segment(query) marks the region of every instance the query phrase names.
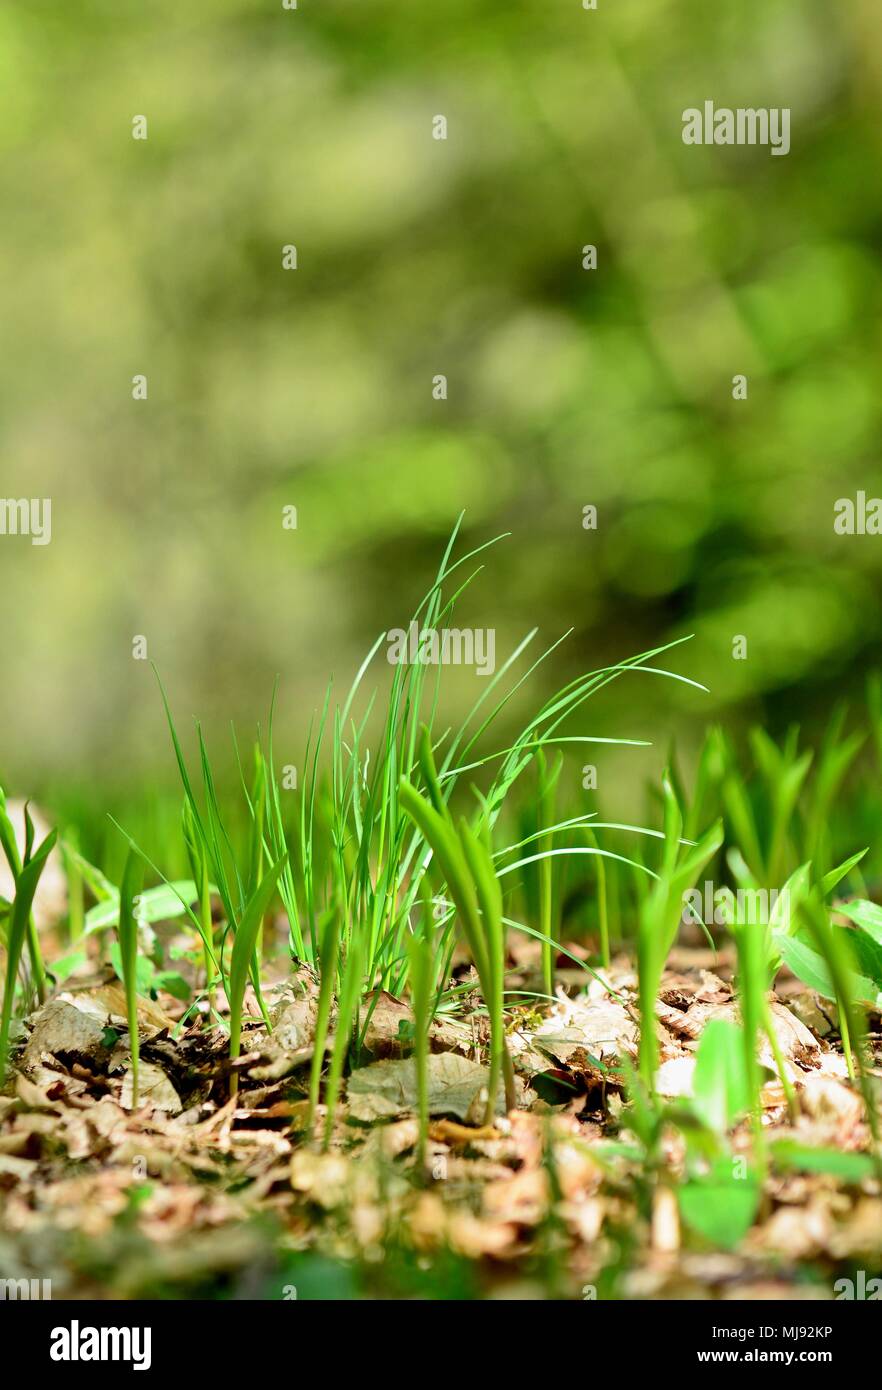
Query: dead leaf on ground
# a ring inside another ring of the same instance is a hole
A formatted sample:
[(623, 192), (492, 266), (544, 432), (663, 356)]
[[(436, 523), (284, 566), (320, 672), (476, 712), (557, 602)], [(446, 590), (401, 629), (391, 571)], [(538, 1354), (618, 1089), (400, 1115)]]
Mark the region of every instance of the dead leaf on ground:
[(79, 1058), (100, 1066), (107, 1063), (114, 1040), (107, 1038), (107, 1013), (94, 1010), (85, 998), (57, 997), (46, 1004), (31, 1017), (32, 1030), (25, 1049), (23, 1064), (26, 1070), (39, 1065), (45, 1054)]
[[(117, 1026), (127, 1027), (127, 1013), (125, 993), (122, 985), (117, 982), (111, 982), (90, 990), (58, 996), (68, 998), (80, 1008), (92, 1008), (97, 1018), (110, 1019)], [(173, 1021), (158, 1004), (139, 994), (136, 1001), (139, 1036), (149, 1039), (173, 1029)]]
[(637, 1025), (622, 1004), (605, 996), (598, 1001), (583, 995), (573, 1000), (561, 1000), (533, 1036), (533, 1044), (565, 1064), (575, 1051), (584, 1050), (601, 1060), (633, 1054), (636, 1048), (638, 1031)]
[[(362, 1123), (398, 1117), (417, 1110), (416, 1064), (409, 1059), (400, 1061), (381, 1061), (352, 1072), (348, 1085), (348, 1109), (351, 1118)], [(430, 1054), (428, 1061), (428, 1099), (430, 1115), (451, 1115), (463, 1121), (476, 1117), (479, 1109), (482, 1117), (489, 1076), (488, 1069), (455, 1053)], [(496, 1108), (504, 1114), (504, 1093), (501, 1083)]]
[(360, 1011), (359, 1018), (364, 1050), (376, 1059), (399, 1058), (411, 1051), (414, 1019), (412, 1011), (406, 1003), (385, 990), (377, 990), (367, 995)]
[[(166, 1073), (160, 1067), (142, 1061), (139, 1068), (139, 1106), (147, 1104), (171, 1114), (179, 1114), (182, 1109), (181, 1101)], [(121, 1104), (128, 1110), (133, 1109), (133, 1081), (131, 1067), (126, 1070), (122, 1084)]]

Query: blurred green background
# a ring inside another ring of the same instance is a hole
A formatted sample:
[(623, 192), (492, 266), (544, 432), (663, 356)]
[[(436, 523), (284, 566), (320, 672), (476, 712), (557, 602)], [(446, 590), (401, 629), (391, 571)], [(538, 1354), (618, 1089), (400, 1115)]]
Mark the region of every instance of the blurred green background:
[[(280, 752), (295, 763), (330, 674), (342, 693), (378, 632), (402, 624), (431, 581), (445, 537), (463, 508), (468, 545), (507, 529), (458, 620), (497, 630), (498, 661), (535, 625), (543, 643), (576, 629), (520, 705), (584, 669), (692, 631), (697, 635), (669, 661), (712, 691), (635, 677), (587, 709), (582, 731), (653, 739), (662, 758), (670, 734), (694, 744), (709, 719), (819, 720), (878, 656), (882, 539), (833, 534), (833, 501), (879, 484), (882, 168), (882, 11), (877, 0), (600, 0), (594, 12), (574, 0), (302, 0), (294, 13), (277, 0), (11, 1), (0, 10), (0, 275), (5, 347), (0, 389), (3, 494), (53, 498), (52, 545), (0, 538), (0, 770), (16, 792), (172, 783), (175, 774), (151, 670), (132, 658), (132, 637), (144, 634), (181, 720), (200, 713), (214, 742), (263, 718), (278, 671)], [(783, 159), (762, 148), (691, 148), (681, 144), (681, 111), (711, 98), (718, 106), (790, 106), (792, 151)], [(450, 671), (450, 720), (479, 693), (475, 675)], [(297, 244), (298, 270), (282, 270), (283, 245)], [(749, 376), (748, 400), (732, 399), (734, 374)], [(582, 247), (597, 244), (598, 270), (582, 270)], [(582, 530), (584, 505), (598, 506), (598, 531)], [(282, 529), (282, 506), (298, 507), (298, 530)], [(148, 376), (148, 400), (131, 399), (136, 373)], [(748, 637), (748, 660), (732, 660), (734, 635)], [(132, 118), (148, 117), (148, 140), (132, 140)], [(448, 400), (433, 400), (432, 378), (447, 375)], [(448, 118), (447, 141), (431, 138), (436, 114)], [(651, 764), (628, 754), (641, 780)]]

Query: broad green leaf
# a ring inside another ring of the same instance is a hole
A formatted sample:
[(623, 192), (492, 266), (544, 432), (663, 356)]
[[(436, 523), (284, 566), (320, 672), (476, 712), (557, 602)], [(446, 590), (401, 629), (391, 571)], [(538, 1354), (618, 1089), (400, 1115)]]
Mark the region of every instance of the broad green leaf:
[(843, 934), (855, 958), (858, 970), (875, 983), (877, 990), (882, 990), (882, 945), (870, 933), (858, 927), (851, 929), (834, 928), (835, 931), (843, 930)]
[(57, 837), (57, 832), (53, 830), (46, 838), (28, 863), (21, 869), (16, 878), (15, 893), (7, 929), (7, 963), (2, 1010), (0, 1021), (0, 1084), (5, 1075), (15, 984), (23, 945), (27, 934), (33, 900), (38, 882)]
[(189, 1002), (192, 995), (191, 987), (187, 980), (177, 972), (171, 971), (156, 971), (152, 980), (152, 988), (161, 989), (182, 1002)]
[(835, 1177), (845, 1183), (857, 1184), (868, 1178), (874, 1177), (876, 1173), (876, 1164), (871, 1154), (844, 1152), (836, 1149), (807, 1146), (790, 1139), (782, 1139), (771, 1143), (771, 1152), (776, 1166), (783, 1171), (796, 1171), (825, 1174)]
[(76, 950), (68, 954), (52, 961), (49, 973), (56, 982), (61, 984), (76, 970), (86, 963), (88, 958), (85, 951)]
[(820, 886), (822, 896), (826, 897), (848, 874), (864, 857), (868, 851), (868, 847), (851, 856), (838, 866), (830, 871), (821, 879)]
[(719, 1160), (707, 1176), (688, 1181), (677, 1190), (681, 1215), (688, 1226), (713, 1244), (726, 1249), (731, 1249), (738, 1245), (752, 1225), (758, 1206), (761, 1193), (755, 1176), (749, 1169), (742, 1177), (737, 1173), (734, 1166), (737, 1161), (728, 1156)]
[(773, 932), (779, 929), (787, 931), (793, 930), (797, 918), (798, 908), (810, 889), (811, 881), (811, 864), (805, 863), (797, 868), (786, 882), (782, 891), (775, 899), (769, 919), (769, 926)]
[(99, 903), (106, 901), (118, 902), (118, 889), (101, 871), (84, 858), (77, 848), (69, 842), (64, 842), (64, 853), (79, 869), (86, 884)]
[(3, 850), (14, 881), (16, 879), (21, 867), (21, 861), (14, 829), (7, 811), (5, 793), (0, 786), (0, 846)]
[(836, 905), (835, 911), (845, 916), (865, 932), (875, 941), (882, 944), (882, 907), (870, 901), (864, 900), (855, 900), (851, 902)]
[[(155, 969), (151, 960), (145, 956), (137, 955), (135, 962), (136, 994), (148, 995), (155, 982)], [(112, 966), (121, 982), (125, 985), (125, 977), (121, 946), (118, 942), (113, 942), (109, 949), (109, 955)]]
[(709, 1021), (702, 1035), (698, 1051), (693, 1081), (693, 1108), (700, 1119), (710, 1128), (720, 1134), (725, 1133), (749, 1107), (750, 1100), (747, 1078), (745, 1074), (744, 1040), (741, 1028), (726, 1020), (717, 1019)]
[[(776, 932), (774, 938), (775, 944), (781, 956), (794, 975), (825, 998), (836, 1000), (836, 992), (827, 965), (822, 956), (798, 937), (791, 937), (782, 932)], [(863, 1002), (874, 1004), (878, 991), (872, 981), (864, 977), (853, 975), (854, 996)]]
[[(191, 879), (155, 886), (140, 894), (139, 921), (150, 923), (175, 919), (185, 914), (186, 910), (182, 898), (190, 905), (198, 898), (197, 886)], [(89, 933), (118, 925), (119, 916), (119, 896), (114, 889), (114, 897), (99, 903), (86, 913), (84, 933)], [(210, 884), (210, 891), (216, 891)]]

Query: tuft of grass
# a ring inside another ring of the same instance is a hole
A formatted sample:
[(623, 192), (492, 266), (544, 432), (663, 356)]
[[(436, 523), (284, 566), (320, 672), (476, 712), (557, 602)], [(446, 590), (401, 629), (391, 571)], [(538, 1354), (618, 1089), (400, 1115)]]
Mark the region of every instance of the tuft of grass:
[(332, 908), (324, 915), (319, 932), (319, 992), (310, 1077), (308, 1123), (308, 1132), (312, 1135), (319, 1100), (324, 1057), (336, 981), (337, 963), (340, 936), (336, 910)]
[(2, 1010), (0, 1017), (0, 1085), (5, 1079), (16, 981), (25, 940), (30, 940), (30, 930), (33, 926), (32, 905), (37, 886), (49, 855), (56, 841), (57, 832), (52, 830), (34, 853), (33, 848), (33, 826), (26, 807), (26, 843), (24, 857), (15, 873), (15, 893), (6, 930), (6, 949), (7, 957)]
[(553, 824), (557, 786), (563, 764), (563, 753), (559, 748), (550, 766), (544, 750), (540, 747), (536, 753), (538, 788), (537, 804), (538, 812), (539, 850), (545, 852), (538, 865), (539, 879), (539, 926), (544, 938), (542, 948), (543, 987), (547, 996), (554, 996), (554, 953), (555, 935), (553, 889), (553, 858), (546, 852), (552, 847), (552, 836), (549, 827)]
[(490, 1025), (490, 1071), (485, 1123), (492, 1124), (500, 1082), (504, 1077), (507, 1108), (514, 1106), (513, 1075), (505, 1039), (504, 1008), (505, 939), (501, 889), (494, 869), (486, 802), (484, 802), (477, 833), (463, 817), (456, 826), (441, 793), (428, 731), (424, 726), (420, 744), (420, 766), (430, 801), (426, 801), (407, 779), (402, 778), (399, 788), (400, 804), (421, 831), (444, 878), (457, 912), (457, 919), (478, 974)]
[(596, 853), (596, 881), (600, 963), (604, 969), (608, 969), (610, 964), (609, 897), (607, 883), (607, 873), (603, 855), (599, 854), (599, 845), (594, 831), (589, 828), (586, 832), (586, 842)]
[(196, 831), (189, 803), (185, 799), (182, 815), (182, 829), (187, 855), (190, 863), (196, 895), (197, 912), (196, 919), (198, 931), (202, 945), (206, 998), (210, 1011), (213, 1004), (213, 993), (218, 974), (214, 951), (214, 931), (211, 904), (211, 888), (207, 855), (202, 842)]
[(413, 1053), (418, 1101), (417, 1112), (419, 1131), (417, 1155), (418, 1170), (422, 1175), (425, 1165), (429, 1117), (428, 1080), (429, 1032), (434, 1011), (433, 1003), (435, 974), (434, 923), (431, 900), (427, 899), (421, 916), (422, 930), (417, 930), (407, 940), (411, 1005), (414, 1018), (414, 1044)]
[(664, 810), (664, 840), (662, 864), (652, 888), (641, 909), (639, 921), (637, 950), (640, 1023), (639, 1048), (639, 1071), (641, 1080), (648, 1095), (654, 1097), (658, 1058), (658, 1042), (655, 1019), (655, 1006), (666, 961), (677, 935), (684, 909), (684, 895), (722, 844), (723, 830), (720, 821), (712, 826), (696, 844), (690, 845), (682, 839), (683, 817), (670, 774), (666, 769), (662, 779)]
[(323, 1146), (326, 1151), (330, 1144), (345, 1063), (357, 1025), (360, 1001), (364, 979), (364, 943), (362, 932), (353, 933), (348, 947), (339, 990), (337, 1018), (334, 1039), (325, 1090), (326, 1113)]
[[(237, 923), (233, 942), (227, 988), (230, 1013), (230, 1058), (234, 1061), (239, 1055), (240, 1051), (245, 989), (252, 972), (256, 943), (264, 915), (268, 908), (287, 859), (287, 851), (260, 878)], [(238, 1074), (233, 1070), (230, 1080), (230, 1095), (234, 1096), (238, 1089)]]
[[(8, 814), (4, 790), (0, 786), (0, 840), (13, 880), (16, 885), (23, 868), (13, 825)], [(29, 903), (27, 920), (24, 928), (28, 946), (34, 988), (39, 1002), (44, 1002), (46, 995), (46, 975), (36, 926)], [(24, 859), (25, 863), (29, 860), (33, 847), (34, 827), (26, 804), (24, 811), (26, 841)]]

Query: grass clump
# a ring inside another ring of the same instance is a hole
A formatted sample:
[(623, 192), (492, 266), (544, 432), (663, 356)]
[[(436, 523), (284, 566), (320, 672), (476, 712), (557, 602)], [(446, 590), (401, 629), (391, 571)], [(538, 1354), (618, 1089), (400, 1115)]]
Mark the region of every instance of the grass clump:
[[(63, 857), (72, 891), (68, 934), (83, 960), (96, 943), (116, 965), (124, 986), (132, 1059), (132, 1107), (139, 1105), (138, 996), (177, 988), (187, 1005), (177, 1032), (198, 1017), (228, 1029), (229, 1095), (237, 1095), (250, 1009), (270, 1029), (269, 989), (283, 984), (286, 953), (315, 1006), (310, 1071), (290, 1083), (307, 1096), (308, 1136), (323, 1151), (340, 1141), (346, 1069), (361, 1065), (372, 1017), (385, 992), (409, 1005), (389, 1053), (410, 1052), (415, 1078), (416, 1178), (426, 1179), (432, 1046), (439, 1017), (461, 1028), (469, 1013), (487, 1014), (477, 1059), (487, 1062), (484, 1125), (517, 1103), (510, 1039), (554, 1005), (566, 1019), (572, 980), (555, 962), (581, 967), (580, 984), (597, 980), (638, 1027), (636, 1068), (619, 1052), (613, 1065), (585, 1049), (578, 1079), (605, 1108), (603, 1124), (637, 1137), (610, 1145), (627, 1164), (639, 1161), (638, 1185), (650, 1225), (659, 1212), (722, 1248), (733, 1248), (756, 1218), (770, 1168), (833, 1172), (833, 1158), (770, 1142), (765, 1072), (758, 1057), (768, 1041), (793, 1125), (799, 1122), (800, 1097), (776, 1031), (775, 982), (785, 968), (833, 1004), (848, 1073), (863, 1095), (874, 1142), (847, 1173), (876, 1173), (880, 1162), (867, 1014), (882, 1000), (882, 912), (868, 891), (882, 864), (871, 834), (880, 800), (849, 798), (850, 813), (835, 824), (831, 812), (882, 740), (880, 686), (870, 685), (871, 741), (838, 710), (816, 750), (794, 728), (777, 740), (756, 729), (741, 747), (718, 727), (708, 730), (690, 778), (681, 777), (673, 751), (641, 825), (602, 819), (599, 804), (573, 795), (567, 752), (596, 741), (644, 748), (644, 740), (602, 739), (571, 731), (587, 702), (623, 676), (685, 679), (657, 664), (664, 647), (577, 677), (551, 695), (504, 740), (496, 732), (517, 693), (558, 644), (523, 662), (532, 632), (485, 682), (458, 728), (444, 723), (440, 666), (397, 665), (383, 707), (361, 690), (384, 636), (379, 637), (339, 705), (329, 689), (308, 731), (294, 797), (280, 779), (274, 752), (275, 690), (266, 728), (243, 759), (234, 736), (238, 803), (222, 795), (201, 727), (196, 724), (196, 773), (190, 770), (164, 689), (162, 695), (184, 799), (162, 821), (161, 869), (126, 832), (127, 860), (112, 880), (87, 860), (74, 833), (65, 832)], [(737, 1009), (708, 1023), (697, 1047), (691, 1093), (666, 1101), (659, 1076), (658, 1000), (683, 921), (702, 926), (706, 940), (733, 969)], [(0, 940), (6, 949), (0, 1066), (5, 1069), (15, 1000), (25, 1009), (46, 982), (31, 905), (54, 835), (36, 850), (29, 814), (21, 862), (4, 802), (0, 802), (0, 838), (15, 880), (15, 898), (0, 915)], [(464, 569), (486, 546), (454, 560), (454, 535), (412, 620), (424, 628), (444, 624), (480, 568)], [(191, 986), (164, 965), (158, 932), (141, 952), (138, 926), (183, 921)], [(563, 1190), (552, 1118), (545, 1124), (543, 1160), (553, 1209)], [(550, 1061), (541, 1100), (556, 1107), (580, 1088)], [(682, 1169), (671, 1171), (664, 1139), (671, 1126), (679, 1135)], [(512, 949), (516, 932), (537, 943), (535, 964)], [(551, 1249), (566, 1230), (550, 1212), (542, 1221)], [(538, 1033), (530, 1039), (524, 1075), (543, 1051)], [(627, 968), (626, 959), (637, 959), (636, 1010)], [(625, 1107), (609, 1104), (610, 1093), (625, 1090)], [(712, 914), (705, 920), (707, 887), (714, 888)], [(145, 868), (161, 880), (144, 890)], [(576, 1005), (592, 1009), (597, 989)], [(456, 1115), (473, 1114), (469, 1096)]]
[(39, 880), (57, 838), (57, 832), (52, 830), (34, 851), (34, 825), (25, 806), (25, 845), (23, 858), (19, 858), (14, 836), (3, 799), (0, 803), (0, 833), (15, 884), (14, 897), (3, 928), (3, 939), (7, 956), (2, 1009), (0, 1016), (0, 1084), (5, 1078), (17, 977), (26, 939), (36, 980), (42, 980), (45, 989), (45, 978), (42, 972), (42, 958), (32, 915), (32, 906)]
[(463, 817), (455, 824), (441, 793), (428, 731), (423, 727), (419, 753), (420, 769), (429, 798), (428, 802), (405, 777), (399, 785), (400, 803), (428, 844), (454, 902), (459, 925), (479, 978), (490, 1026), (490, 1067), (485, 1122), (491, 1124), (495, 1111), (500, 1082), (504, 1078), (507, 1109), (515, 1106), (513, 1074), (505, 1038), (504, 1019), (505, 945), (501, 891), (494, 868), (486, 801), (483, 805), (475, 828)]

